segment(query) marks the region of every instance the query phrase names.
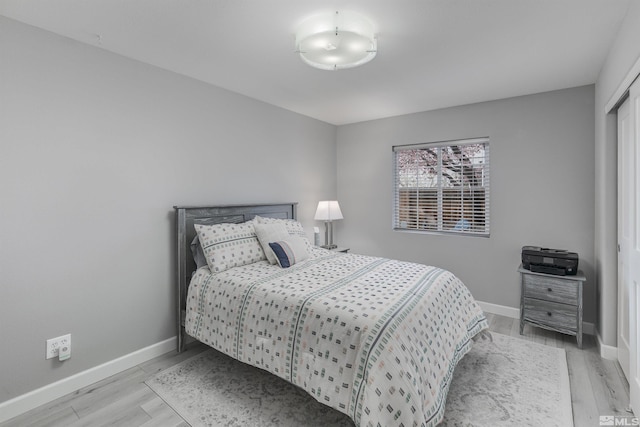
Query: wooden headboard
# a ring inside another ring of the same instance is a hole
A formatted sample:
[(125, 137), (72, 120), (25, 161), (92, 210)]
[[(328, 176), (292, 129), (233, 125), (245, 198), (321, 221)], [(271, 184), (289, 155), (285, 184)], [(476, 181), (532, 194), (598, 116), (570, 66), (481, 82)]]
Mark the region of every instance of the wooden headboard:
[(287, 203), (239, 205), (203, 206), (174, 206), (176, 221), (177, 243), (177, 316), (178, 338), (177, 349), (179, 353), (183, 350), (185, 338), (184, 325), (186, 310), (186, 296), (191, 277), (196, 268), (191, 251), (190, 245), (196, 235), (194, 224), (241, 223), (252, 219), (257, 216), (286, 219), (297, 219), (297, 202)]

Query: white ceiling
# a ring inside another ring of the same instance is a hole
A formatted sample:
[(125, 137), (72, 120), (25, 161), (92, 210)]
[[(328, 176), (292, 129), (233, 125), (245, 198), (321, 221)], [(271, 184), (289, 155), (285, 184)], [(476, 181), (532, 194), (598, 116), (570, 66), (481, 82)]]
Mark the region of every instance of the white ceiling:
[[(305, 115), (337, 125), (583, 85), (594, 83), (627, 10), (628, 0), (362, 0), (358, 1), (320, 0), (0, 0), (0, 14), (46, 30), (215, 85)], [(305, 65), (294, 52), (294, 34), (297, 24), (306, 17), (320, 11), (352, 10), (369, 17), (376, 25), (378, 37), (378, 56), (371, 62), (359, 68), (334, 71), (317, 70)]]

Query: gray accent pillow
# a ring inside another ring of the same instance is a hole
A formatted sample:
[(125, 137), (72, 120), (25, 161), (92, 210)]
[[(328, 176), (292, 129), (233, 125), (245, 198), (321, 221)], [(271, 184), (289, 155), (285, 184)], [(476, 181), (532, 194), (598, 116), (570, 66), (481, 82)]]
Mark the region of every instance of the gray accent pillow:
[(190, 245), (191, 250), (194, 261), (198, 269), (204, 266), (207, 266), (207, 262), (204, 253), (200, 244), (197, 234), (192, 241)]

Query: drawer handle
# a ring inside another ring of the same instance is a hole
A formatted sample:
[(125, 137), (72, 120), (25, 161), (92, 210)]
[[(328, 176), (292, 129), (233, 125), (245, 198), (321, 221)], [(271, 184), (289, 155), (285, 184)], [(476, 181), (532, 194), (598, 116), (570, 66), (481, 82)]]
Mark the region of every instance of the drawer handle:
[(552, 316), (552, 313), (551, 312), (547, 312), (548, 317), (549, 316)]

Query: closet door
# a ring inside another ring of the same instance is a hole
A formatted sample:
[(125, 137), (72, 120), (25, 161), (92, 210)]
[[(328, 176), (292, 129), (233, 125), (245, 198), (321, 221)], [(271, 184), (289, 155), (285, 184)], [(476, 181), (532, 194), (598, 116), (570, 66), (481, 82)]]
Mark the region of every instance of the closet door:
[[(630, 88), (628, 103), (628, 120), (625, 125), (623, 118), (622, 129), (618, 137), (619, 169), (618, 173), (619, 191), (619, 282), (620, 305), (618, 314), (620, 328), (619, 337), (624, 341), (624, 334), (628, 335), (628, 377), (630, 388), (630, 405), (636, 415), (640, 415), (640, 312), (639, 308), (640, 304), (640, 83), (638, 79)], [(622, 364), (625, 360), (625, 349), (621, 347), (619, 355)]]
[(618, 296), (617, 311), (618, 315), (617, 322), (617, 357), (623, 371), (627, 378), (630, 378), (630, 369), (629, 300), (630, 286), (628, 270), (628, 260), (629, 254), (627, 249), (630, 245), (630, 225), (632, 217), (629, 205), (630, 197), (629, 191), (632, 180), (630, 176), (632, 157), (628, 151), (633, 147), (631, 143), (633, 135), (630, 113), (630, 102), (628, 98), (618, 110), (618, 208)]

